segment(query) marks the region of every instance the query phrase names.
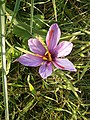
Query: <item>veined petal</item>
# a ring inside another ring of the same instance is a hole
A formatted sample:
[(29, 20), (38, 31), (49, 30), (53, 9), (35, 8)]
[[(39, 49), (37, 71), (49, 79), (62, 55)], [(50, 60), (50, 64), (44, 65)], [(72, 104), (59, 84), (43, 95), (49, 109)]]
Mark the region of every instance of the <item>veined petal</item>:
[(35, 67), (40, 65), (43, 61), (43, 59), (41, 57), (29, 54), (25, 54), (21, 56), (17, 59), (14, 61), (17, 61), (26, 66), (28, 66)]
[(30, 50), (36, 54), (43, 55), (45, 54), (46, 50), (44, 46), (42, 44), (38, 39), (30, 39), (29, 38), (28, 43)]
[(71, 62), (66, 58), (64, 59), (60, 58), (56, 58), (54, 62), (53, 60), (53, 64), (56, 65), (54, 66), (63, 70), (76, 71), (77, 71), (74, 66), (72, 62)]
[(62, 43), (61, 41), (57, 47), (56, 47), (54, 51), (56, 56), (59, 57), (63, 57), (68, 55), (68, 53), (69, 55), (73, 47), (73, 44), (70, 42), (66, 41), (62, 41)]
[(49, 62), (45, 62), (44, 64), (40, 66), (39, 71), (39, 72), (41, 76), (41, 77), (45, 79), (46, 78), (52, 74), (52, 63), (51, 62), (47, 63)]
[(60, 28), (59, 30), (58, 24), (54, 23), (56, 24), (52, 24), (51, 27), (50, 27), (46, 37), (46, 42), (48, 49), (52, 52), (55, 47), (56, 47), (61, 35)]

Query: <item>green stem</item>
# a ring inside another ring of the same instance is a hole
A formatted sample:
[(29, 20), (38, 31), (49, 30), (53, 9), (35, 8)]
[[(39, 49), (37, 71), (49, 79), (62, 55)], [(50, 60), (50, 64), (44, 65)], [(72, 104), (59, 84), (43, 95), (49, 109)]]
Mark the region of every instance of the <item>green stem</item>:
[(34, 6), (34, 0), (31, 0), (31, 16), (30, 27), (30, 31), (32, 35), (33, 22), (33, 18)]
[(57, 12), (56, 7), (55, 0), (52, 0), (53, 7), (54, 9), (55, 19), (57, 22)]
[(5, 112), (5, 120), (9, 120), (9, 116), (8, 103), (8, 98), (7, 85), (6, 71), (6, 61), (5, 48), (5, 0), (1, 0), (2, 4), (0, 10), (0, 15), (1, 13), (0, 18), (0, 23), (1, 21), (0, 25), (1, 29), (0, 27), (0, 32), (1, 36), (0, 34), (1, 38), (1, 42), (2, 46), (1, 45), (2, 59), (2, 76), (3, 90), (4, 98)]

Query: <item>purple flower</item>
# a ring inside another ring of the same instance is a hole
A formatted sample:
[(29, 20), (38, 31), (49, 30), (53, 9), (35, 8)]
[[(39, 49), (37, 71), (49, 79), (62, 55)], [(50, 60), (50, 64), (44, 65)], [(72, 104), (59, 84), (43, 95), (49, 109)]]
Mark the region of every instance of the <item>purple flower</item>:
[(28, 40), (28, 44), (30, 49), (33, 53), (34, 54), (25, 54), (21, 56), (17, 59), (14, 61), (18, 61), (22, 64), (26, 66), (28, 66), (35, 67), (40, 66), (39, 71), (39, 72), (41, 76), (41, 77), (45, 79), (46, 78), (52, 74), (52, 67), (53, 65), (58, 68), (62, 70), (76, 71), (76, 70), (73, 64), (66, 58), (63, 57), (67, 56), (71, 52), (73, 45), (72, 43), (67, 41), (63, 41), (58, 44), (61, 34), (60, 30), (57, 24), (56, 23), (52, 25), (51, 26), (47, 34), (46, 38), (46, 42), (47, 48), (45, 48), (41, 42), (37, 39), (34, 39), (32, 38)]

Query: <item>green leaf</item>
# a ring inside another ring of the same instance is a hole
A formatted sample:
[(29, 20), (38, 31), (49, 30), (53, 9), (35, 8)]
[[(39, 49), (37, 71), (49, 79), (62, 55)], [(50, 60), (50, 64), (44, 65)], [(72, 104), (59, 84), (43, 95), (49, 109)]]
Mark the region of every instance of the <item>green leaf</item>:
[(13, 30), (14, 34), (18, 37), (21, 37), (23, 39), (28, 40), (30, 37), (31, 36), (29, 30), (28, 32), (29, 26), (26, 24), (22, 23), (18, 23), (18, 24), (13, 26)]
[[(13, 23), (14, 24), (13, 27), (13, 31), (16, 36), (21, 38), (25, 40), (27, 40), (31, 37), (32, 37), (30, 30), (30, 26), (29, 22), (25, 23), (27, 22), (23, 22), (19, 20), (14, 18)], [(42, 16), (38, 15), (36, 16), (34, 16), (33, 25), (33, 35), (34, 37), (39, 35), (44, 38), (45, 36), (46, 38), (46, 32), (48, 32), (44, 29), (42, 29), (43, 24), (46, 24), (42, 21), (44, 21), (44, 17), (41, 15)]]
[(29, 88), (31, 92), (31, 93), (35, 95), (36, 93), (36, 92), (32, 84), (30, 82), (29, 84)]
[(30, 90), (33, 95), (37, 94), (36, 93), (36, 91), (33, 86), (29, 81), (30, 79), (30, 75), (28, 75), (27, 79), (29, 87)]
[[(5, 3), (5, 1), (0, 1), (0, 6)], [(1, 8), (2, 7), (0, 7), (0, 8)]]
[(11, 22), (12, 20), (13, 22), (13, 18), (16, 16), (19, 9), (20, 4), (20, 0), (16, 0), (14, 10), (12, 18)]
[(15, 48), (24, 53), (29, 54), (34, 54), (32, 53), (31, 52), (19, 47), (15, 47)]
[(62, 112), (60, 111), (66, 112), (70, 114), (73, 114), (71, 112), (65, 109), (61, 108), (56, 108), (53, 110), (57, 111)]
[(90, 61), (88, 61), (82, 72), (81, 77), (80, 75), (80, 80), (81, 80), (83, 76), (84, 76), (86, 72), (89, 67)]
[(24, 108), (23, 107), (22, 114), (25, 114), (30, 108), (33, 104), (35, 100), (34, 99), (30, 101), (28, 101), (28, 102)]
[(72, 84), (69, 79), (66, 78), (68, 77), (66, 77), (64, 72), (62, 70), (62, 74), (61, 74), (64, 79), (64, 80), (66, 83), (69, 89), (73, 92), (75, 96), (78, 100), (80, 102), (81, 102), (79, 97), (76, 91), (76, 89)]

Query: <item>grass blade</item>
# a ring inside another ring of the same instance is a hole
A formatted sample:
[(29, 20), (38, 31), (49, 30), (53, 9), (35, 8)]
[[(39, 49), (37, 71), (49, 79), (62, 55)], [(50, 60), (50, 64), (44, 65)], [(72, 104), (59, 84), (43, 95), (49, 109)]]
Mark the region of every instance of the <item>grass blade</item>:
[(82, 79), (86, 72), (89, 67), (90, 61), (88, 61), (82, 72), (81, 76), (80, 77), (80, 81)]
[(33, 22), (33, 18), (34, 6), (34, 0), (31, 0), (31, 16), (30, 27), (30, 31), (32, 35)]
[(3, 0), (1, 0), (3, 4), (1, 5), (0, 14), (1, 14), (0, 17), (0, 21), (1, 21), (0, 25), (1, 27), (0, 32), (1, 36), (0, 34), (1, 38), (1, 42), (2, 46), (1, 46), (2, 60), (2, 76), (3, 90), (4, 98), (5, 112), (5, 120), (9, 120), (9, 116), (8, 103), (8, 98), (7, 85), (6, 71), (6, 62), (5, 49), (5, 1)]
[(15, 7), (14, 6), (14, 11), (11, 22), (12, 24), (13, 20), (17, 14), (17, 13), (19, 9), (20, 4), (20, 0), (16, 0)]
[(55, 18), (56, 22), (57, 20), (57, 14), (56, 7), (55, 0), (52, 0), (54, 10)]
[(69, 88), (70, 88), (78, 100), (80, 102), (81, 102), (79, 97), (77, 93), (75, 88), (69, 80), (68, 80), (63, 71), (61, 72), (63, 73), (62, 76), (64, 79)]

